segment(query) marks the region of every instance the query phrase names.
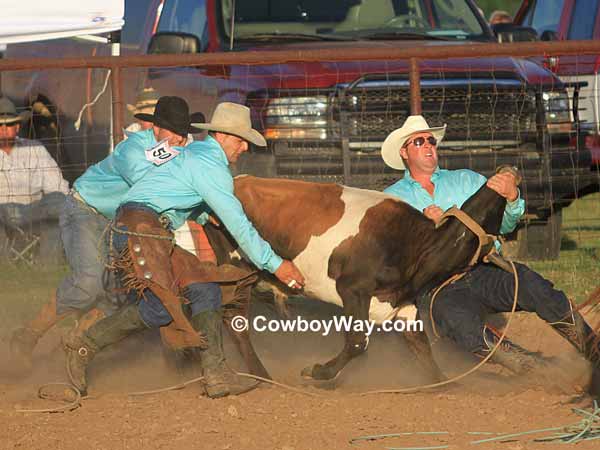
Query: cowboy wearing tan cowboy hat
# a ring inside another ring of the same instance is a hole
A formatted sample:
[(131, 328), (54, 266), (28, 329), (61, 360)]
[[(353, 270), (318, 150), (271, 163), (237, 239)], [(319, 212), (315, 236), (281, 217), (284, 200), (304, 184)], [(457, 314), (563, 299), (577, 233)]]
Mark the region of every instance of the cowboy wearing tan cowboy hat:
[[(221, 292), (214, 282), (175, 282), (173, 268), (178, 249), (170, 240), (141, 237), (131, 240), (137, 232), (169, 234), (183, 224), (195, 210), (202, 209), (212, 211), (256, 266), (272, 273), (288, 286), (293, 279), (295, 288), (301, 288), (305, 279), (291, 261), (282, 259), (258, 233), (247, 217), (233, 190), (233, 180), (229, 167), (248, 147), (248, 142), (265, 147), (266, 142), (260, 133), (252, 128), (249, 109), (243, 105), (227, 102), (218, 104), (209, 123), (192, 123), (193, 127), (209, 131), (205, 141), (195, 141), (166, 162), (162, 162), (150, 171), (133, 186), (121, 203), (115, 221), (113, 245), (116, 252), (121, 252), (136, 242), (137, 254), (128, 259), (131, 269), (122, 274), (123, 279), (143, 289), (143, 301), (128, 305), (115, 314), (102, 320), (90, 328), (79, 338), (68, 343), (68, 372), (73, 383), (83, 392), (87, 389), (86, 370), (94, 355), (105, 347), (133, 334), (151, 327), (169, 327), (177, 321), (165, 299), (183, 292), (191, 312), (189, 322), (192, 328), (178, 328), (187, 332), (183, 344), (170, 343), (175, 350), (198, 346), (196, 332), (202, 333), (206, 340), (207, 348), (201, 351), (201, 363), (204, 374), (205, 392), (210, 398), (239, 394), (256, 386), (256, 382), (238, 376), (227, 367), (222, 347), (222, 323)], [(115, 261), (118, 267), (128, 261)], [(187, 273), (186, 280), (194, 277)]]

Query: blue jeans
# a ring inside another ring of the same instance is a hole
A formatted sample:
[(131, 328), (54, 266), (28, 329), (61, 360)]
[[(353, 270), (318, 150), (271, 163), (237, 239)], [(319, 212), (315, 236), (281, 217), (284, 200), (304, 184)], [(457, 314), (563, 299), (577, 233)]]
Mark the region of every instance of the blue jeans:
[(114, 282), (104, 267), (108, 254), (107, 241), (102, 237), (109, 222), (104, 216), (95, 212), (71, 195), (68, 195), (59, 218), (59, 222), (65, 255), (71, 271), (69, 275), (63, 279), (57, 291), (57, 313), (61, 314), (70, 310), (85, 311), (96, 306), (108, 315), (112, 314), (116, 308), (116, 303), (113, 299)]
[[(192, 317), (204, 311), (220, 309), (222, 299), (220, 287), (217, 283), (194, 283), (183, 288), (183, 293), (188, 302)], [(149, 289), (143, 290), (143, 297), (138, 304), (138, 309), (141, 317), (147, 326), (152, 327), (159, 327), (167, 325), (173, 320), (170, 314), (163, 305), (159, 298)], [(117, 212), (117, 217), (123, 209), (151, 212), (158, 216), (158, 214), (148, 207), (143, 204), (130, 202), (120, 206)], [(113, 233), (113, 246), (116, 251), (122, 251), (128, 243), (128, 236), (125, 234)], [(171, 266), (170, 261), (165, 261), (160, 265), (166, 270), (170, 270)], [(130, 294), (129, 301), (137, 301)]]
[[(514, 295), (514, 276), (490, 264), (480, 264), (459, 280), (445, 287), (438, 293), (433, 306), (433, 319), (440, 335), (448, 337), (465, 350), (472, 352), (476, 352), (484, 348), (483, 331), (486, 313), (511, 312)], [(535, 312), (540, 318), (549, 323), (560, 321), (569, 315), (571, 311), (569, 300), (562, 291), (554, 289), (553, 284), (523, 264), (515, 264), (519, 279), (519, 291), (517, 301), (517, 311)], [(418, 299), (417, 304), (421, 318), (429, 320), (430, 293)]]

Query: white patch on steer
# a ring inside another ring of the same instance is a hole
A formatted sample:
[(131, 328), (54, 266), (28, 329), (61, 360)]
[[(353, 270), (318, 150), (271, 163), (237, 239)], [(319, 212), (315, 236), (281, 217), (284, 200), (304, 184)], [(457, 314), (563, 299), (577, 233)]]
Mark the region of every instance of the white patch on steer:
[(376, 297), (372, 297), (370, 306), (369, 315), (370, 320), (374, 321), (375, 323), (380, 324), (387, 320), (394, 320), (398, 319), (406, 322), (416, 320), (417, 308), (412, 304), (406, 304), (400, 305), (399, 309), (395, 310), (389, 302), (380, 302)]
[(305, 293), (310, 296), (326, 302), (342, 306), (342, 300), (336, 289), (336, 282), (327, 276), (329, 258), (336, 247), (344, 240), (359, 233), (359, 226), (367, 210), (387, 199), (397, 199), (381, 192), (345, 187), (341, 197), (345, 207), (341, 220), (320, 236), (313, 236), (304, 251), (297, 256), (293, 261), (303, 274), (305, 278)]

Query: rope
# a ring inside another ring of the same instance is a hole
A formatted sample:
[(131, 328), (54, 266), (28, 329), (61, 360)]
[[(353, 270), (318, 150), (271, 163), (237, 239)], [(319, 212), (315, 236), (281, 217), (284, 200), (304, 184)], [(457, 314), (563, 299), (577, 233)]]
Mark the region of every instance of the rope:
[(114, 232), (130, 236), (158, 239), (161, 240), (168, 240), (174, 243), (176, 238), (173, 236), (166, 236), (158, 235), (147, 233), (143, 233), (130, 231), (117, 228), (112, 222), (111, 224), (111, 231)]
[(456, 274), (452, 276), (443, 283), (435, 290), (433, 294), (430, 302), (429, 313), (429, 317), (433, 332), (436, 338), (440, 339), (440, 336), (437, 331), (437, 330), (433, 316), (433, 305), (438, 293), (445, 287), (450, 284), (460, 279), (466, 275), (466, 271), (462, 273)]
[(54, 383), (48, 383), (41, 386), (38, 390), (38, 397), (42, 399), (49, 399), (48, 395), (43, 392), (44, 388), (51, 386), (62, 386), (66, 387), (76, 394), (76, 399), (65, 405), (53, 408), (35, 409), (16, 409), (16, 412), (25, 413), (53, 413), (57, 412), (70, 411), (77, 408), (81, 406), (81, 402), (82, 398), (81, 393), (76, 387), (69, 383), (59, 382)]
[[(314, 397), (322, 397), (322, 395), (305, 391), (279, 382), (248, 373), (236, 372), (238, 376), (255, 379), (262, 382), (270, 384), (301, 394)], [(188, 385), (204, 380), (203, 376), (185, 381), (181, 383), (163, 388), (151, 390), (134, 392), (127, 394), (130, 396), (139, 396), (148, 395), (165, 392), (173, 390), (177, 390), (185, 388)]]

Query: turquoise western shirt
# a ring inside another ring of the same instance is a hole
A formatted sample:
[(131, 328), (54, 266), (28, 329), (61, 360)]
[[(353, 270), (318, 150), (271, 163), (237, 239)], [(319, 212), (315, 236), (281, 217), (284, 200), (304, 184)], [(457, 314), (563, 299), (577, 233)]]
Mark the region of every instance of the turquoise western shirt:
[(138, 202), (144, 204), (160, 214), (169, 217), (173, 229), (178, 229), (190, 215), (193, 209), (199, 206), (210, 208), (236, 240), (239, 246), (256, 266), (273, 273), (278, 269), (282, 261), (267, 242), (263, 240), (245, 214), (241, 204), (234, 194), (233, 180), (225, 153), (217, 141), (208, 135), (206, 140), (189, 144), (186, 150), (170, 161), (153, 168), (138, 182), (134, 185), (125, 197), (123, 202)]
[[(404, 177), (384, 190), (384, 192), (398, 197), (420, 211), (432, 205), (436, 205), (445, 211), (453, 206), (462, 207), (465, 201), (473, 195), (488, 180), (483, 176), (469, 169), (453, 170), (448, 170), (437, 168), (430, 179), (434, 186), (434, 192), (433, 197), (416, 181), (412, 178), (409, 172), (405, 171)], [(513, 202), (507, 202), (500, 230), (502, 235), (513, 231), (525, 210), (525, 201), (519, 197)]]
[(140, 179), (154, 164), (146, 159), (145, 151), (157, 144), (153, 131), (151, 129), (129, 134), (127, 139), (119, 143), (111, 154), (101, 161), (87, 169), (74, 183), (74, 187), (85, 201), (107, 218), (113, 218), (117, 208), (132, 185)]

